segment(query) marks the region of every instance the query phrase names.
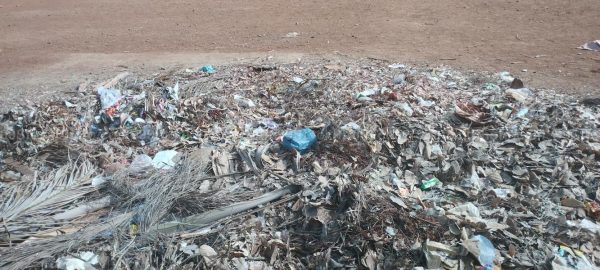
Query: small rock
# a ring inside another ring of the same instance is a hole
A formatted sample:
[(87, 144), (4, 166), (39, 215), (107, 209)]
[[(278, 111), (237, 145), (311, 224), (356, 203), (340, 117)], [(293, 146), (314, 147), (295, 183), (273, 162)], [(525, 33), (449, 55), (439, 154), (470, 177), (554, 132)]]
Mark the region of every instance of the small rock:
[(524, 88), (524, 84), (520, 79), (516, 78), (511, 82), (510, 88), (515, 89), (517, 89)]

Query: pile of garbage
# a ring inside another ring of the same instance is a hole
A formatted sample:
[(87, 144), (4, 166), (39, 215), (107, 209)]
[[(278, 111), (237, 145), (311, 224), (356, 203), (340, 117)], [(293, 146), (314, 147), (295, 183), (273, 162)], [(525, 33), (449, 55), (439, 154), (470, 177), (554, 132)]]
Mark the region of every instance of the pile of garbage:
[(528, 89), (522, 81), (505, 71), (499, 74), (463, 73), (447, 68), (414, 68), (377, 60), (357, 60), (334, 62), (309, 61), (293, 64), (236, 65), (164, 71), (147, 79), (124, 72), (105, 82), (81, 84), (72, 98), (20, 106), (4, 113), (0, 119), (0, 269), (43, 267), (63, 269), (318, 269), (341, 268), (380, 269), (415, 268), (440, 269), (596, 269), (600, 262), (600, 109), (595, 105), (545, 91)]

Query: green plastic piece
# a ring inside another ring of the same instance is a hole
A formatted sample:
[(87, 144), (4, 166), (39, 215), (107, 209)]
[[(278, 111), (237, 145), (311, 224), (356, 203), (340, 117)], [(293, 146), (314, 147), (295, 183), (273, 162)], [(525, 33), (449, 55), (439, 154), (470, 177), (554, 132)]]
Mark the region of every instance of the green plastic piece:
[(432, 178), (428, 180), (422, 181), (420, 188), (423, 190), (427, 190), (431, 188), (439, 183), (441, 183), (441, 181), (435, 177)]

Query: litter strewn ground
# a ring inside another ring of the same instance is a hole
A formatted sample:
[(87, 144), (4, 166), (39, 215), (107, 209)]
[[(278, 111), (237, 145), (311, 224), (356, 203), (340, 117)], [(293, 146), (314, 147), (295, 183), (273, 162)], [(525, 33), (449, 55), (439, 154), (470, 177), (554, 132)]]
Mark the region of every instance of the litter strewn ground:
[(147, 77), (123, 73), (104, 82), (81, 84), (79, 97), (19, 107), (2, 116), (0, 126), (1, 198), (0, 268), (15, 269), (36, 266), (76, 269), (320, 269), (338, 268), (389, 269), (421, 267), (435, 269), (594, 269), (600, 262), (600, 165), (599, 109), (596, 103), (526, 88), (528, 84), (505, 72), (500, 74), (459, 73), (448, 68), (418, 69), (382, 61), (358, 61), (272, 65), (209, 66), (167, 71)]

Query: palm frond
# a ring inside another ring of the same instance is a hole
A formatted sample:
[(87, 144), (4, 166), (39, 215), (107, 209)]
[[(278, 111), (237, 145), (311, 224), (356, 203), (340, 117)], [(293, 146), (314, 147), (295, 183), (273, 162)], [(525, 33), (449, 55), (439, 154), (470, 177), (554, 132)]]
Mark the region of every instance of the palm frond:
[(82, 199), (86, 195), (98, 189), (90, 185), (91, 179), (95, 172), (95, 167), (90, 163), (85, 161), (77, 164), (70, 163), (50, 173), (44, 177), (36, 178), (32, 181), (24, 183), (19, 183), (11, 186), (1, 195), (0, 210), (0, 219), (3, 223), (5, 232), (16, 238), (21, 231), (29, 235), (35, 232), (40, 224), (44, 224), (45, 228), (50, 227), (57, 223), (54, 216), (64, 212), (72, 203)]
[(24, 269), (43, 259), (52, 258), (58, 254), (77, 248), (81, 245), (90, 241), (98, 237), (103, 232), (110, 230), (114, 233), (116, 228), (121, 226), (134, 215), (128, 212), (113, 217), (106, 221), (86, 227), (72, 234), (55, 237), (51, 239), (37, 241), (30, 243), (24, 243), (15, 247), (0, 250), (0, 268), (10, 270)]

